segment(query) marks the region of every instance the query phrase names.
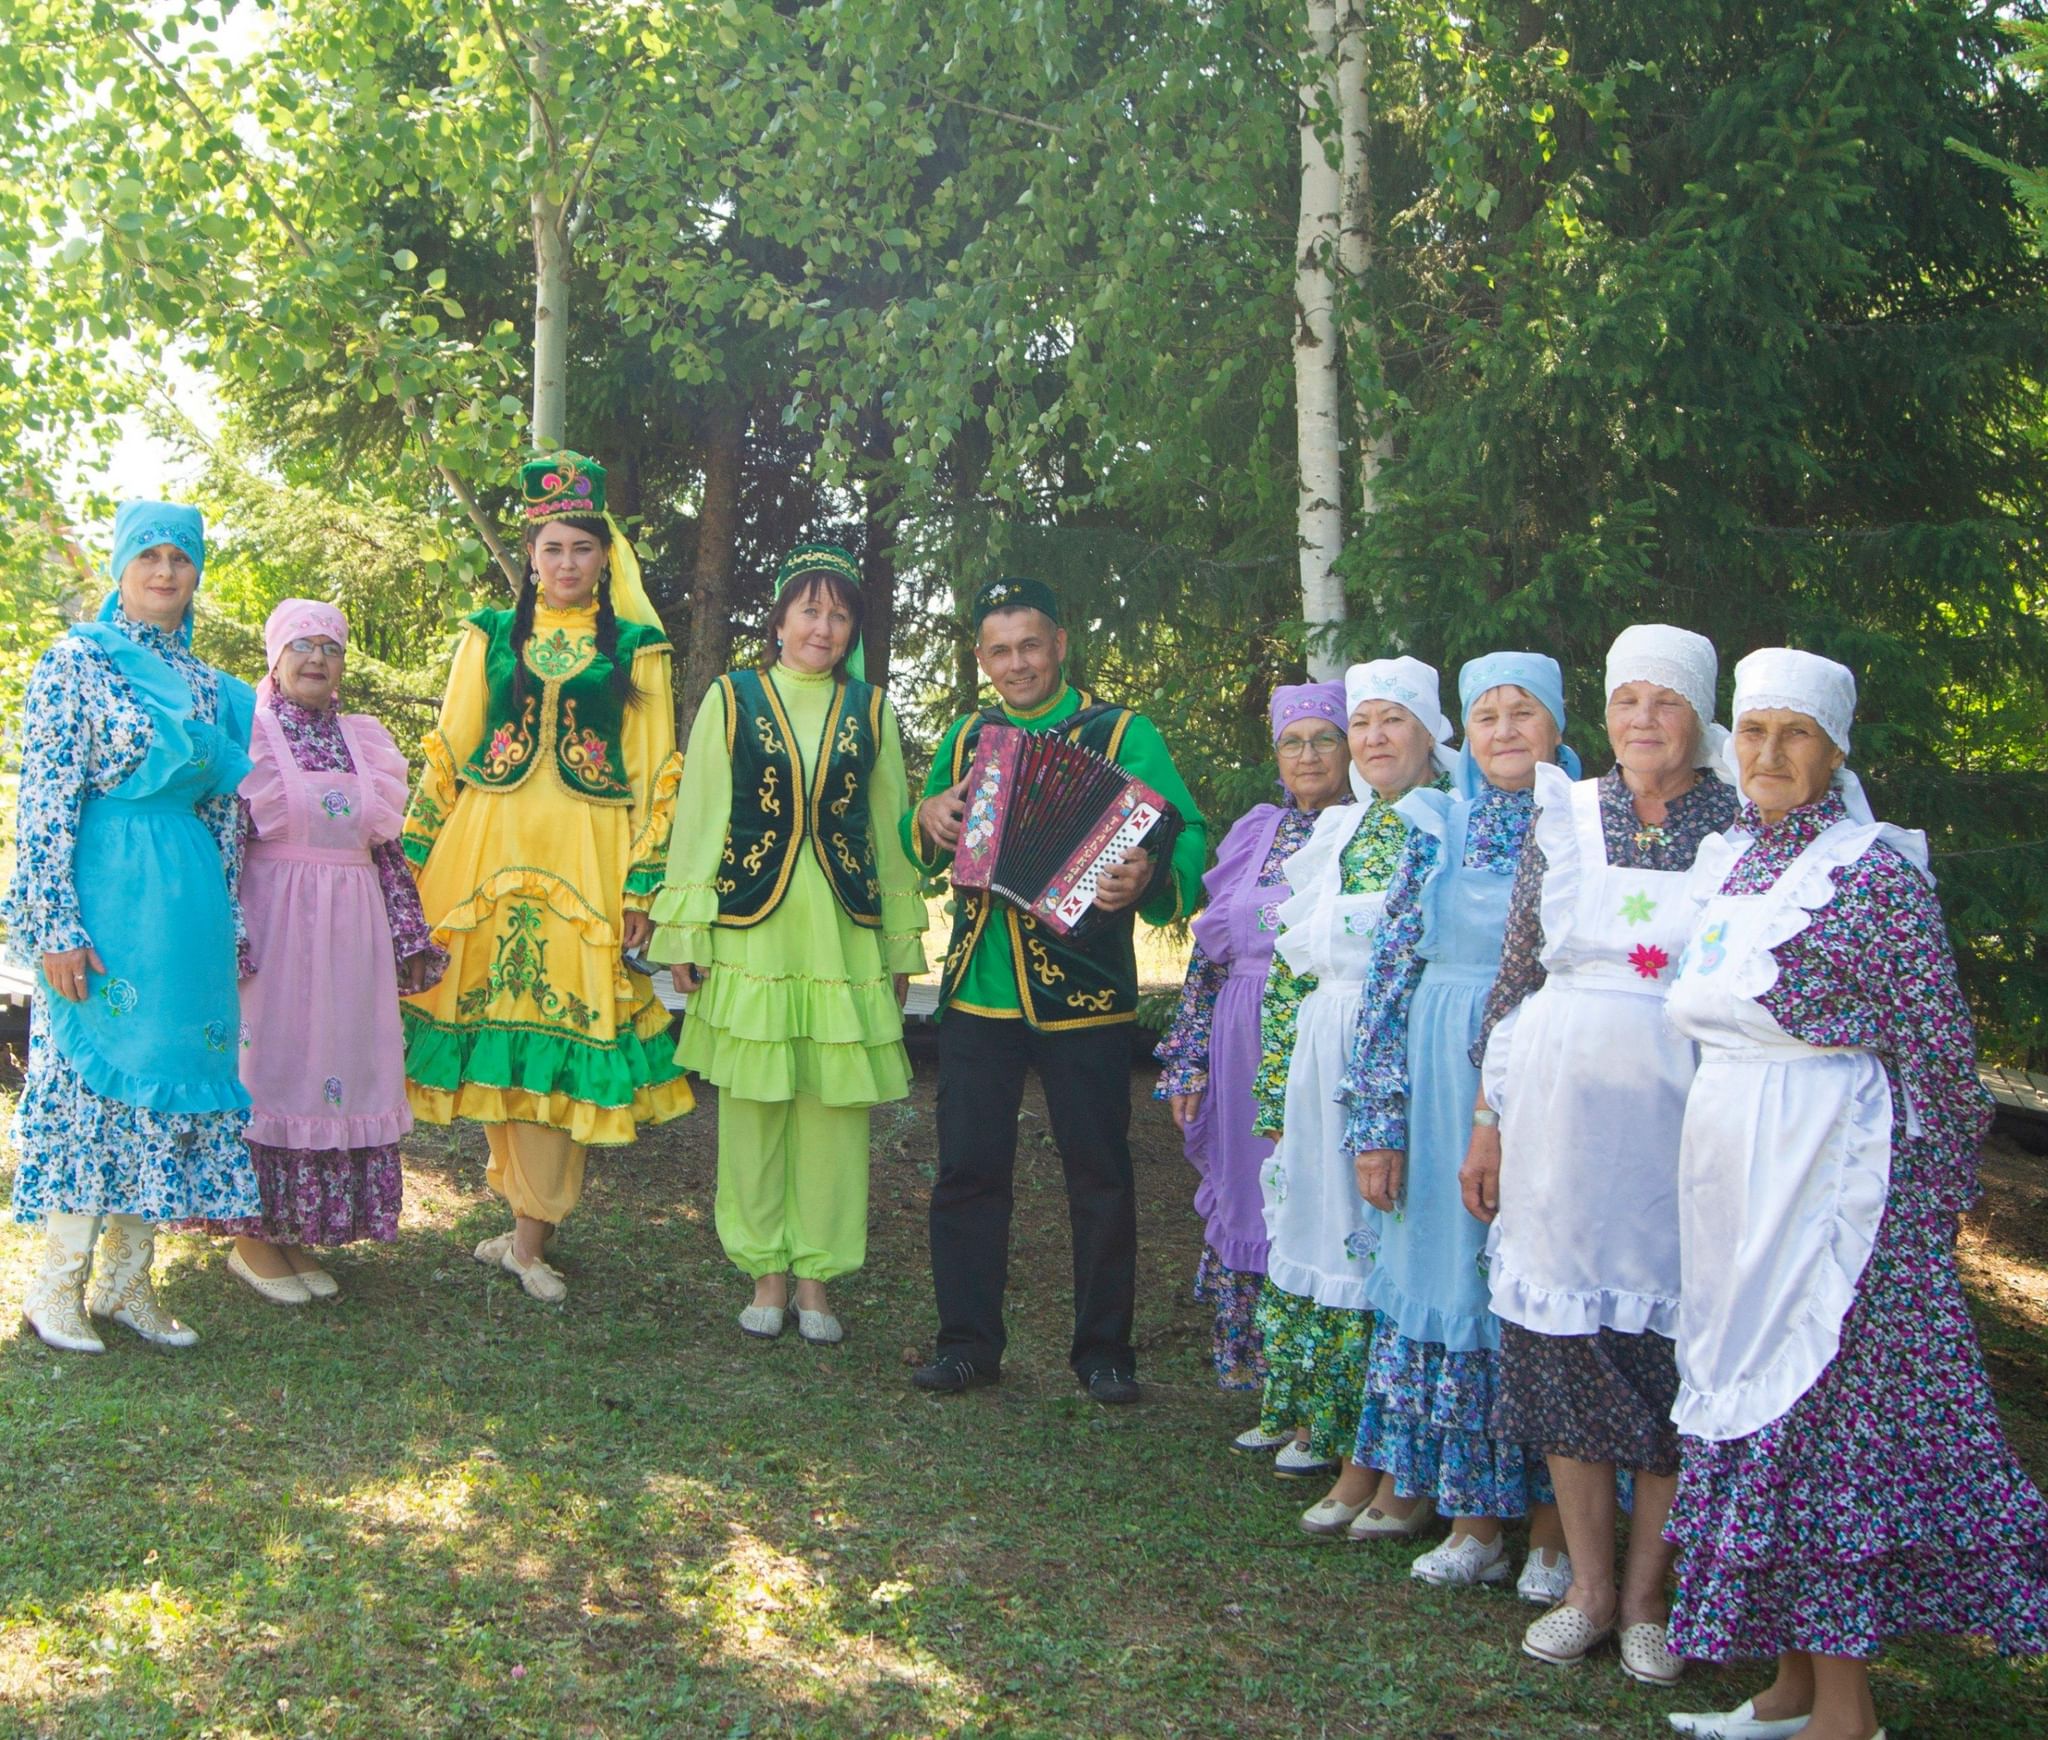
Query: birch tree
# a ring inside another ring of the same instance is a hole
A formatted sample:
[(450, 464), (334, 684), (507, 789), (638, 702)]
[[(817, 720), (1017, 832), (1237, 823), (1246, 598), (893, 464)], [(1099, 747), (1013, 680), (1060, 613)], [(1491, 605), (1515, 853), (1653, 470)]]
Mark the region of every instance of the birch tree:
[(1338, 0), (1307, 0), (1308, 44), (1298, 96), (1301, 161), (1301, 186), (1296, 245), (1294, 357), (1298, 478), (1297, 527), (1299, 572), (1311, 677), (1323, 681), (1342, 670), (1328, 631), (1344, 619), (1344, 592), (1335, 567), (1343, 547), (1342, 374), (1335, 309), (1342, 196), (1341, 150), (1332, 154), (1332, 123), (1340, 112), (1337, 86)]

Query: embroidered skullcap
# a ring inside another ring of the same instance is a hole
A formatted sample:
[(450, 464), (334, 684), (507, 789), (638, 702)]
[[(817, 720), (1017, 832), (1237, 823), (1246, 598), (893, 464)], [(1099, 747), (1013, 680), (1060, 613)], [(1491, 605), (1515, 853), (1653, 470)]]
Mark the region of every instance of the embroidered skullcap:
[(1782, 708), (1812, 717), (1839, 750), (1848, 755), (1857, 694), (1855, 678), (1849, 668), (1821, 656), (1789, 648), (1772, 647), (1755, 650), (1739, 661), (1734, 670), (1735, 693), (1730, 716), (1737, 722), (1745, 712)]
[[(1512, 685), (1521, 689), (1551, 713), (1561, 738), (1566, 725), (1564, 690), (1561, 667), (1554, 658), (1536, 652), (1504, 650), (1485, 654), (1466, 662), (1459, 671), (1458, 684), (1461, 719), (1467, 719), (1479, 698), (1497, 687)], [(1457, 782), (1461, 795), (1477, 798), (1486, 783), (1473, 757), (1468, 739), (1459, 752)], [(1575, 780), (1582, 772), (1577, 755), (1560, 740), (1556, 758), (1559, 765)]]
[(1362, 705), (1375, 700), (1397, 703), (1413, 715), (1436, 741), (1431, 757), (1441, 772), (1452, 772), (1458, 763), (1456, 753), (1448, 748), (1453, 726), (1441, 709), (1439, 675), (1433, 667), (1411, 656), (1403, 655), (1353, 665), (1346, 670), (1345, 685), (1347, 721)]
[(1727, 732), (1713, 721), (1718, 677), (1718, 657), (1712, 642), (1705, 636), (1669, 624), (1636, 624), (1622, 630), (1610, 647), (1606, 662), (1606, 694), (1609, 700), (1620, 687), (1633, 682), (1648, 682), (1675, 691), (1691, 705), (1701, 728), (1697, 764), (1721, 770), (1720, 752)]
[(1057, 625), (1060, 620), (1056, 595), (1048, 585), (1033, 578), (1010, 576), (987, 582), (976, 592), (972, 606), (972, 623), (977, 632), (987, 616), (996, 612), (1027, 609), (1037, 610)]
[(521, 493), (525, 517), (530, 521), (566, 516), (601, 518), (605, 513), (605, 468), (593, 459), (567, 450), (526, 461), (521, 470)]
[(175, 545), (185, 553), (203, 575), (205, 551), (203, 518), (198, 509), (185, 505), (146, 500), (131, 500), (120, 503), (116, 512), (109, 573), (117, 583), (128, 564), (141, 552), (165, 544)]
[(1342, 734), (1348, 723), (1344, 686), (1335, 682), (1276, 686), (1269, 702), (1269, 716), (1273, 738), (1277, 743), (1282, 732), (1290, 725), (1301, 720), (1313, 718), (1328, 721)]
[[(778, 598), (793, 582), (822, 574), (830, 575), (859, 589), (862, 577), (858, 564), (849, 552), (835, 544), (820, 541), (798, 545), (787, 554), (777, 572), (774, 591)], [(856, 680), (865, 680), (864, 647), (857, 637), (849, 648), (844, 661), (848, 674)]]

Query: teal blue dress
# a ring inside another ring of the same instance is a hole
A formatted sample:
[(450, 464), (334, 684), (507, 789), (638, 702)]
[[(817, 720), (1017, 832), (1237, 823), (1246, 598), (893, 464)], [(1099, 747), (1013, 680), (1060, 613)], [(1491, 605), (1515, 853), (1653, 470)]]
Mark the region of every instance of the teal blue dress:
[[(76, 626), (44, 656), (31, 680), (24, 720), (16, 874), (4, 909), (10, 953), (36, 970), (29, 1066), (14, 1130), (20, 1159), (11, 1202), (15, 1220), (27, 1222), (55, 1213), (129, 1213), (155, 1221), (258, 1213), (258, 1186), (241, 1136), (249, 1103), (238, 1077), (240, 1030), (236, 980), (238, 846), (233, 792), (246, 772), (254, 696), (248, 686), (201, 663), (179, 637), (131, 621), (110, 605), (100, 621)], [(81, 1004), (54, 995), (40, 976), (41, 955), (89, 944), (103, 960)]]

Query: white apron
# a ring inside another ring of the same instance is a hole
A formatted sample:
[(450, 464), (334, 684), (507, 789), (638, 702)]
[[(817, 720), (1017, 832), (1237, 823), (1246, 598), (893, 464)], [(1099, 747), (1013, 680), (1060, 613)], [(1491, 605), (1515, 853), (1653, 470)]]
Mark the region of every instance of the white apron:
[(1867, 1049), (1813, 1047), (1788, 1035), (1757, 1001), (1778, 979), (1772, 948), (1799, 934), (1835, 891), (1831, 871), (1856, 862), (1886, 830), (1876, 825), (1839, 821), (1813, 840), (1764, 894), (1723, 894), (1718, 891), (1751, 843), (1743, 833), (1708, 841), (1695, 868), (1692, 890), (1702, 900), (1667, 1008), (1675, 1026), (1699, 1044), (1702, 1058), (1684, 1123), (1679, 1195), (1683, 1293), (1676, 1347), (1681, 1386), (1672, 1417), (1681, 1433), (1715, 1442), (1745, 1437), (1785, 1414), (1816, 1382), (1838, 1351), (1842, 1324), (1874, 1245), (1888, 1190), (1894, 1104), (1884, 1067)]
[(1590, 1335), (1602, 1329), (1675, 1335), (1680, 1291), (1676, 1169), (1686, 1097), (1696, 1066), (1695, 1048), (1665, 1022), (1663, 1005), (1688, 933), (1687, 873), (1620, 868), (1607, 862), (1596, 780), (1574, 781), (1547, 764), (1537, 769), (1537, 839), (1547, 858), (1542, 903), (1546, 981), (1489, 1039), (1484, 1091), (1501, 1116), (1499, 1212), (1487, 1240), (1491, 1309), (1504, 1320), (1545, 1336)]
[(1293, 894), (1276, 912), (1281, 931), (1275, 951), (1298, 974), (1313, 973), (1318, 981), (1300, 1005), (1285, 1090), (1283, 1134), (1261, 1172), (1264, 1219), (1271, 1242), (1266, 1272), (1277, 1287), (1326, 1307), (1363, 1310), (1371, 1247), (1366, 1210), (1344, 1142), (1345, 1110), (1336, 1097), (1344, 1073), (1385, 893), (1341, 895), (1341, 853), (1365, 820), (1366, 804), (1324, 810), (1310, 841), (1284, 866)]

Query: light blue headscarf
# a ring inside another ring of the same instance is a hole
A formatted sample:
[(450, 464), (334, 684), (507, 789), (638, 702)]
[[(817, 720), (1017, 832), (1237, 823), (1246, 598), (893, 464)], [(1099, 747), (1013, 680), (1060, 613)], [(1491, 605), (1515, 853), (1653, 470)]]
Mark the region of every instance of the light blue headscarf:
[[(1523, 651), (1498, 651), (1467, 661), (1460, 669), (1458, 680), (1461, 722), (1479, 698), (1497, 686), (1513, 685), (1522, 689), (1551, 712), (1561, 735), (1566, 724), (1562, 671), (1557, 661), (1547, 655)], [(1476, 799), (1486, 788), (1486, 782), (1473, 756), (1468, 742), (1460, 748), (1456, 776), (1457, 789), (1466, 799)], [(1573, 780), (1581, 776), (1581, 765), (1575, 753), (1560, 741), (1557, 762)]]
[[(147, 500), (129, 500), (118, 504), (109, 572), (117, 585), (98, 613), (100, 621), (111, 620), (119, 609), (118, 581), (126, 567), (139, 553), (162, 544), (174, 544), (190, 557), (203, 580), (205, 549), (203, 517), (198, 509), (186, 505)], [(189, 605), (177, 636), (182, 644), (190, 644), (192, 615)]]

